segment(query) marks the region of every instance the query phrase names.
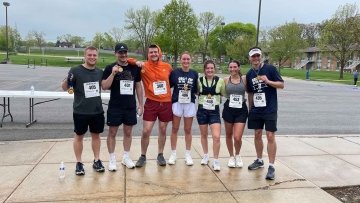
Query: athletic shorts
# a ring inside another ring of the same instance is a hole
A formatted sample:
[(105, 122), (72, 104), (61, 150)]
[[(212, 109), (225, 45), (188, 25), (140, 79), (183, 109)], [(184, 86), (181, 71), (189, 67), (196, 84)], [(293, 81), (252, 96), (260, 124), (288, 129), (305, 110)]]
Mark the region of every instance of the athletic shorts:
[(157, 118), (162, 122), (168, 122), (172, 121), (173, 117), (172, 108), (172, 103), (170, 102), (160, 102), (149, 99), (146, 99), (145, 106), (144, 104), (144, 109), (143, 120), (148, 121), (155, 121), (158, 119)]
[(182, 103), (176, 102), (172, 104), (172, 111), (175, 116), (182, 117), (187, 117), (185, 118), (194, 117), (196, 114), (196, 109), (195, 104), (191, 102), (189, 103)]
[(247, 106), (245, 102), (242, 103), (242, 108), (235, 108), (229, 107), (229, 100), (227, 100), (224, 104), (223, 112), (222, 113), (222, 117), (224, 120), (225, 121), (229, 123), (246, 123), (246, 122), (248, 115), (248, 110)]
[(132, 126), (137, 124), (136, 108), (133, 109), (108, 109), (107, 114), (107, 122), (106, 122), (108, 126), (119, 126), (122, 124), (129, 126)]
[(197, 115), (197, 120), (199, 125), (206, 125), (206, 124), (210, 125), (216, 123), (222, 124), (221, 123), (219, 109), (213, 110), (208, 110), (203, 108), (199, 106), (197, 112), (196, 117)]
[(78, 114), (73, 113), (74, 127), (74, 132), (78, 135), (82, 135), (86, 133), (88, 129), (89, 129), (91, 133), (102, 133), (104, 130), (105, 120), (104, 113), (92, 115)]
[(277, 113), (269, 113), (265, 114), (261, 113), (251, 113), (250, 111), (248, 118), (248, 129), (263, 129), (265, 124), (265, 129), (266, 131), (275, 132), (277, 131)]

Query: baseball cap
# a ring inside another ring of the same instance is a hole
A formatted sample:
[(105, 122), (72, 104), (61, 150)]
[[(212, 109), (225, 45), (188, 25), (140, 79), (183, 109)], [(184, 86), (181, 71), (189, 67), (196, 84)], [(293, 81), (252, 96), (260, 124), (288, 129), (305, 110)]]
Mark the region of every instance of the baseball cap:
[(118, 43), (117, 45), (116, 43), (115, 49), (115, 53), (122, 51), (128, 51), (128, 48), (126, 44), (122, 43)]
[(261, 49), (258, 48), (254, 48), (249, 51), (249, 55), (250, 57), (256, 54), (262, 55)]

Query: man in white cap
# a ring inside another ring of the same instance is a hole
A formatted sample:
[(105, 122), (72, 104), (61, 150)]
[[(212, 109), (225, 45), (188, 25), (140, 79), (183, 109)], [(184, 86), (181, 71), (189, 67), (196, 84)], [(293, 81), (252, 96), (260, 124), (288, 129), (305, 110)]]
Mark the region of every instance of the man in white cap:
[(246, 75), (247, 86), (248, 90), (249, 111), (248, 124), (248, 129), (254, 129), (255, 133), (254, 141), (257, 155), (257, 159), (252, 164), (248, 166), (249, 171), (264, 167), (264, 163), (262, 159), (263, 149), (262, 132), (265, 125), (267, 141), (267, 150), (269, 158), (269, 165), (266, 179), (270, 180), (274, 180), (275, 176), (275, 170), (274, 165), (276, 153), (276, 148), (275, 133), (277, 130), (277, 88), (284, 88), (284, 82), (275, 67), (269, 64), (264, 64), (261, 62), (262, 50), (258, 47), (252, 47), (249, 51), (249, 59), (252, 67)]

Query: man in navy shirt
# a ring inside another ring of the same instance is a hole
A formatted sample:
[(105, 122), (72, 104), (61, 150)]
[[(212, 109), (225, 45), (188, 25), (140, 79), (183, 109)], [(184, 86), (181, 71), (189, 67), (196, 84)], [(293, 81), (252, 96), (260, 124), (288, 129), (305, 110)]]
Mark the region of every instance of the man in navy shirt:
[(262, 53), (260, 47), (254, 47), (249, 50), (249, 59), (252, 67), (246, 75), (247, 86), (248, 90), (249, 111), (248, 124), (248, 128), (256, 130), (254, 139), (257, 156), (257, 159), (252, 164), (248, 166), (248, 170), (254, 170), (265, 166), (262, 157), (263, 149), (262, 132), (265, 125), (266, 134), (268, 143), (267, 146), (267, 150), (269, 158), (269, 165), (266, 179), (271, 180), (275, 179), (275, 171), (274, 164), (276, 153), (276, 148), (275, 133), (277, 130), (277, 89), (279, 88), (284, 89), (284, 82), (275, 67), (269, 64), (265, 64), (261, 63), (261, 59)]

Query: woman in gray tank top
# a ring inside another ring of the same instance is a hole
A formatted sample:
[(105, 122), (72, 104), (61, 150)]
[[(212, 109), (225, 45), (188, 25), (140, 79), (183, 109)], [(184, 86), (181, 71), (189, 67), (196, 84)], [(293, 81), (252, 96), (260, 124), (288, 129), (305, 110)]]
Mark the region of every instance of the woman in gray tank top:
[[(245, 97), (246, 85), (246, 77), (241, 74), (240, 69), (240, 64), (237, 60), (232, 60), (228, 65), (229, 77), (224, 78), (226, 91), (226, 96), (227, 100), (224, 104), (224, 108), (222, 113), (222, 117), (224, 121), (225, 125), (226, 137), (226, 142), (230, 157), (228, 163), (228, 167), (233, 168), (237, 167), (240, 168), (243, 166), (243, 163), (240, 156), (240, 151), (242, 143), (242, 137), (244, 130), (248, 114), (248, 109), (246, 103)], [(235, 149), (235, 155), (234, 152), (234, 147)]]

